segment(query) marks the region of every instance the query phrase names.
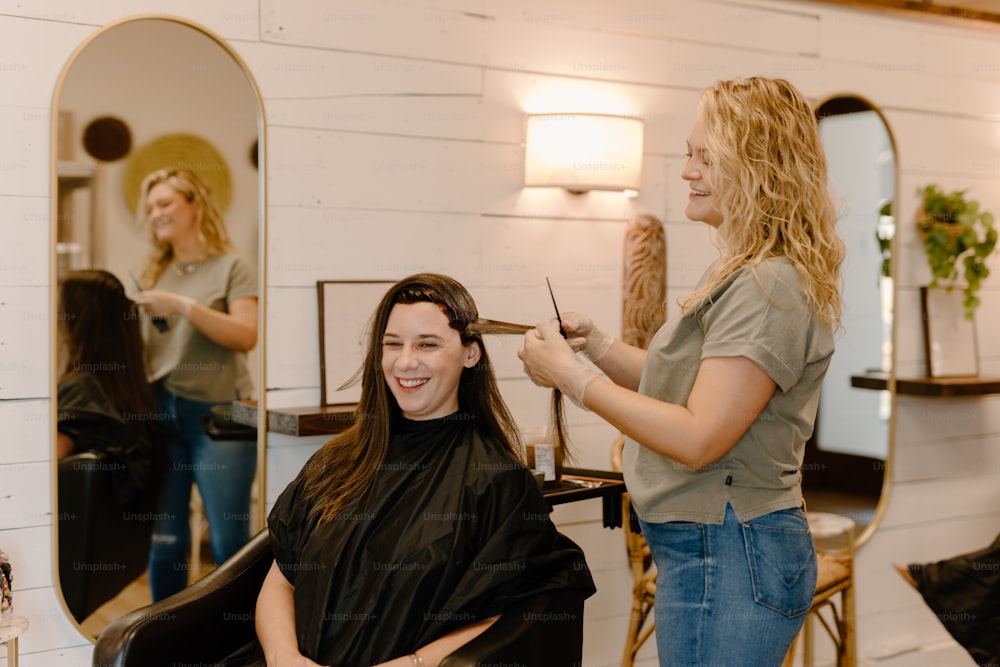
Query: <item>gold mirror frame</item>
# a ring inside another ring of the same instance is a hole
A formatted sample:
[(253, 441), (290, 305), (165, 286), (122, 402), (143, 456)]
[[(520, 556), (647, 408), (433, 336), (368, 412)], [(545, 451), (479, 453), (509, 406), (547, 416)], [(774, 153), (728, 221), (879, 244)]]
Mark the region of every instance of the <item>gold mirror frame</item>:
[[(251, 507), (252, 516), (251, 532), (255, 533), (265, 526), (267, 424), (265, 400), (266, 396), (266, 214), (266, 126), (263, 102), (259, 87), (245, 62), (223, 38), (206, 28), (181, 17), (159, 14), (141, 14), (114, 21), (97, 29), (74, 50), (60, 72), (53, 96), (51, 109), (50, 230), (50, 313), (57, 314), (59, 263), (57, 245), (60, 208), (59, 185), (59, 148), (61, 139), (60, 104), (66, 80), (78, 58), (92, 44), (110, 31), (131, 24), (147, 21), (163, 21), (196, 31), (222, 49), (220, 55), (228, 55), (243, 74), (255, 103), (257, 131), (256, 155), (249, 151), (246, 159), (256, 159), (257, 183), (257, 219), (255, 228), (257, 237), (258, 329), (256, 363), (251, 364), (255, 376), (257, 401), (257, 470), (254, 483), (256, 494)], [(58, 458), (56, 454), (57, 427), (56, 410), (58, 358), (57, 318), (53, 316), (50, 331), (50, 394), (53, 404), (50, 434), (51, 442), (52, 470), (51, 477), (53, 580), (59, 600), (67, 617), (88, 639), (93, 640), (72, 615), (63, 598), (59, 570), (59, 522), (56, 516), (58, 506)], [(124, 78), (121, 85), (129, 86), (132, 80)]]
[[(870, 522), (855, 535), (855, 546), (859, 547), (867, 541), (875, 531), (885, 514), (891, 489), (897, 415), (895, 386), (896, 366), (896, 348), (897, 330), (895, 313), (898, 289), (894, 281), (891, 287), (892, 313), (892, 327), (883, 343), (889, 345), (889, 351), (883, 350), (883, 357), (888, 366), (887, 399), (889, 414), (886, 430), (886, 454), (883, 466), (880, 493)], [(855, 111), (870, 111), (876, 113), (887, 135), (893, 158), (892, 206), (899, 202), (899, 173), (897, 144), (888, 121), (879, 107), (865, 97), (852, 93), (839, 93), (821, 99), (813, 106), (819, 119), (821, 110), (838, 101), (844, 102), (847, 107), (854, 107), (847, 111), (840, 111), (827, 115), (834, 116)], [(889, 241), (889, 274), (893, 277), (897, 276), (898, 234), (894, 233)], [(872, 224), (871, 243), (876, 244), (876, 225)], [(871, 369), (859, 368), (851, 374), (860, 375)], [(878, 400), (877, 393), (871, 390), (854, 389), (871, 392), (873, 400)], [(804, 488), (804, 495), (808, 503), (809, 492)], [(845, 310), (851, 307), (845, 302)], [(878, 218), (874, 218), (874, 223), (878, 223)]]

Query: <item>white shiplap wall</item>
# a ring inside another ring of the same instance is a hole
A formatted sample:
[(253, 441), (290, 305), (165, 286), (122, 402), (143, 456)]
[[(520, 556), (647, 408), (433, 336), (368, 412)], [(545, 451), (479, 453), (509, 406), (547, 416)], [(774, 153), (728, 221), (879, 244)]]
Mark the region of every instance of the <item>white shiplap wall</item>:
[[(267, 397), (272, 405), (308, 405), (319, 400), (314, 281), (318, 279), (394, 279), (419, 269), (450, 273), (470, 287), (487, 317), (530, 322), (551, 316), (543, 276), (550, 276), (565, 310), (584, 310), (614, 328), (620, 323), (621, 247), (625, 223), (636, 212), (650, 212), (667, 222), (670, 303), (693, 284), (712, 254), (705, 230), (684, 220), (680, 166), (698, 89), (720, 78), (755, 74), (785, 76), (816, 100), (843, 91), (862, 95), (882, 106), (898, 144), (900, 173), (897, 355), (901, 373), (923, 372), (917, 287), (929, 279), (912, 228), (917, 186), (933, 181), (950, 188), (969, 187), (991, 211), (1000, 208), (1000, 39), (992, 32), (955, 28), (798, 2), (639, 0), (441, 0), (322, 2), (315, 0), (174, 1), (168, 11), (203, 25), (226, 39), (245, 60), (262, 92), (267, 119), (268, 275)], [(0, 544), (16, 565), (17, 608), (33, 625), (20, 642), (23, 666), (89, 665), (90, 645), (64, 618), (52, 583), (49, 314), (49, 105), (59, 72), (75, 47), (102, 24), (128, 16), (164, 10), (161, 2), (104, 0), (83, 5), (65, 0), (30, 3), (0, 0), (0, 429)], [(899, 398), (895, 477), (883, 526), (858, 554), (859, 649), (863, 663), (872, 664), (879, 650), (919, 649), (877, 662), (892, 667), (972, 663), (889, 568), (890, 561), (934, 559), (987, 543), (1000, 527), (1000, 398), (936, 400)], [(635, 114), (646, 120), (644, 183), (639, 199), (521, 189), (523, 113), (571, 110)], [(616, 665), (628, 606), (629, 581), (620, 538), (599, 526), (597, 504), (556, 509), (559, 526), (585, 547), (600, 590), (587, 608), (586, 665)], [(491, 343), (505, 395), (523, 424), (540, 422), (549, 396), (522, 378), (513, 340)], [(272, 436), (268, 448), (268, 496), (271, 500), (320, 440)], [(611, 431), (591, 414), (571, 413), (581, 466), (606, 467)], [(1000, 290), (990, 280), (978, 318), (982, 371), (1000, 373), (1000, 348), (991, 332), (1000, 321)]]

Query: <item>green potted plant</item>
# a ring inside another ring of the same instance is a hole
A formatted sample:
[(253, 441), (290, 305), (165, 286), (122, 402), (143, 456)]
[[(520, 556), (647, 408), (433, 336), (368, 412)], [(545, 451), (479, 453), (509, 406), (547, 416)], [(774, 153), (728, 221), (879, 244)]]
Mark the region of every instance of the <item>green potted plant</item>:
[(891, 200), (886, 200), (881, 205), (879, 211), (879, 220), (876, 226), (876, 231), (875, 235), (878, 245), (881, 261), (881, 267), (880, 271), (881, 277), (887, 278), (891, 278), (891, 259), (892, 241), (895, 231), (895, 222)]
[(997, 242), (997, 232), (994, 226), (994, 217), (990, 212), (981, 210), (978, 202), (967, 198), (964, 189), (945, 193), (932, 184), (919, 189), (918, 194), (922, 195), (922, 206), (917, 221), (917, 228), (923, 244), (932, 276), (931, 287), (946, 287), (949, 291), (964, 281), (963, 293), (966, 318), (971, 319), (980, 303), (977, 293), (983, 280), (990, 274), (984, 260), (993, 252)]

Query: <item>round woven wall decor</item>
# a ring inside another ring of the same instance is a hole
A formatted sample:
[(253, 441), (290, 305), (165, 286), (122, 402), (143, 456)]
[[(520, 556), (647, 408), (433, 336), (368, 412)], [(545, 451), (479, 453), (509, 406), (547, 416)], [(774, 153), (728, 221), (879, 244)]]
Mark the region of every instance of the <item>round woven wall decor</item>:
[(130, 211), (136, 214), (142, 181), (150, 173), (159, 169), (170, 168), (191, 171), (201, 178), (212, 192), (222, 214), (228, 209), (232, 198), (232, 182), (229, 168), (224, 158), (210, 142), (193, 134), (178, 133), (161, 136), (138, 148), (129, 159), (126, 165), (123, 178), (124, 195)]

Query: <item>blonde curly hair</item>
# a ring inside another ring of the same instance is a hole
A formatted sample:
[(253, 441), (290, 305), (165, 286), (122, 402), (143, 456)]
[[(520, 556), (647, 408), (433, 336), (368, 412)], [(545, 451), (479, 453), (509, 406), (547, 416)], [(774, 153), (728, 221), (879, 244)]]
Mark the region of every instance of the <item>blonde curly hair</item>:
[(837, 210), (829, 189), (827, 165), (814, 111), (802, 94), (786, 80), (755, 77), (720, 82), (702, 91), (698, 111), (704, 127), (706, 148), (716, 171), (717, 193), (722, 221), (718, 231), (722, 256), (713, 268), (704, 285), (680, 302), (684, 311), (708, 297), (732, 273), (748, 265), (756, 276), (756, 266), (769, 258), (784, 256), (796, 269), (808, 302), (821, 320), (839, 329), (841, 318), (840, 268), (845, 255), (845, 246), (836, 232)]
[[(161, 169), (151, 173), (144, 178), (140, 187), (139, 209), (140, 223), (146, 223), (146, 201), (151, 189), (161, 183), (167, 185), (195, 206), (195, 222), (199, 239), (204, 246), (207, 255), (221, 255), (233, 249), (227, 232), (221, 212), (208, 186), (193, 172), (177, 169)], [(152, 288), (164, 270), (174, 259), (174, 252), (170, 243), (159, 239), (150, 227), (150, 236), (154, 249), (141, 275), (142, 286), (146, 289)]]

